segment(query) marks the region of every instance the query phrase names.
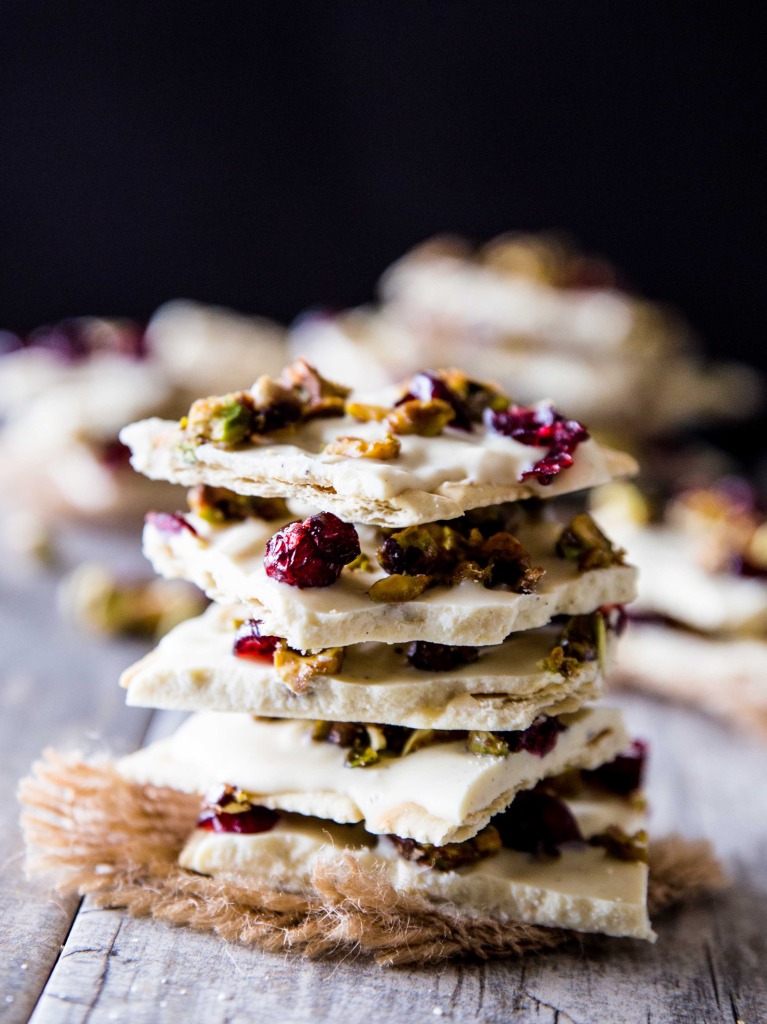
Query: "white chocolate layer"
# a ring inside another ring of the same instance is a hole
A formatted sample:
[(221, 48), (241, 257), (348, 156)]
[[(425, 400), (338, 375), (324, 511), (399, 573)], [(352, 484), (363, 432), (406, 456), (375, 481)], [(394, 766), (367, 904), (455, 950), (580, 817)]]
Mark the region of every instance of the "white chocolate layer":
[[(121, 431), (121, 440), (133, 451), (132, 466), (151, 478), (188, 485), (203, 483), (225, 487), (243, 494), (290, 497), (333, 512), (346, 521), (396, 527), (458, 517), (469, 509), (532, 497), (549, 498), (595, 486), (636, 471), (636, 464), (630, 456), (604, 448), (592, 439), (578, 446), (572, 467), (561, 472), (548, 487), (533, 479), (520, 482), (520, 476), (546, 454), (547, 449), (527, 446), (478, 426), (471, 433), (448, 429), (438, 437), (402, 436), (400, 454), (393, 460), (353, 458), (325, 453), (325, 446), (343, 435), (375, 440), (385, 437), (387, 427), (379, 422), (361, 423), (346, 416), (311, 421), (281, 439), (265, 438), (262, 442), (231, 450), (204, 443), (186, 455), (181, 446), (185, 438), (176, 423), (153, 418), (135, 423)], [(371, 395), (369, 401), (392, 403), (389, 391), (382, 396)]]
[[(640, 571), (636, 609), (666, 616), (701, 632), (761, 636), (767, 635), (767, 585), (763, 580), (707, 571), (698, 563), (692, 538), (681, 531), (663, 527), (650, 527), (639, 529), (624, 526), (618, 538)], [(619, 532), (613, 527), (610, 532)]]
[(763, 736), (767, 733), (767, 642), (753, 639), (733, 639), (706, 637), (657, 624), (643, 623), (630, 623), (629, 628), (617, 646), (618, 654), (613, 675), (617, 682), (649, 690), (662, 696), (686, 702), (734, 722)]
[(409, 726), (413, 728), (525, 730), (539, 714), (553, 715), (576, 710), (586, 701), (600, 697), (602, 689), (599, 662), (585, 662), (578, 672), (568, 678), (541, 669), (540, 664), (557, 642), (559, 626), (517, 634), (503, 644), (481, 649), (479, 661), (446, 671), (430, 672), (411, 667), (403, 647), (372, 643), (347, 647), (341, 672), (331, 676), (316, 676), (306, 691), (296, 695), (279, 678), (270, 660), (234, 656), (235, 619), (247, 619), (247, 609), (212, 606), (201, 616), (181, 623), (162, 639), (157, 648), (123, 673), (120, 684), (127, 688), (128, 705), (187, 710), (236, 711), (265, 716), (337, 721), (360, 721)]
[(542, 757), (523, 751), (503, 757), (470, 754), (464, 739), (424, 747), (404, 757), (386, 759), (365, 768), (348, 768), (344, 763), (347, 751), (333, 744), (311, 740), (312, 723), (288, 720), (255, 720), (248, 715), (207, 712), (194, 715), (172, 735), (120, 760), (120, 773), (135, 781), (200, 793), (227, 782), (251, 793), (254, 803), (341, 822), (364, 821), (368, 831), (379, 834), (395, 834), (439, 845), (472, 837), (499, 811), (508, 805), (519, 790), (531, 788), (541, 779), (573, 767), (592, 768), (609, 761), (628, 746), (629, 740), (619, 710), (595, 707), (562, 718), (567, 725), (550, 752)]
[[(552, 554), (562, 527), (550, 522), (517, 530), (518, 539), (529, 549), (533, 564), (546, 568), (534, 594), (522, 595), (501, 589), (489, 589), (470, 581), (454, 587), (434, 587), (416, 599), (401, 603), (376, 603), (367, 596), (371, 585), (386, 574), (379, 568), (372, 572), (344, 571), (332, 587), (301, 589), (268, 578), (262, 562), (267, 539), (283, 524), (253, 519), (226, 527), (212, 527), (194, 515), (188, 518), (200, 536), (185, 530), (172, 535), (149, 524), (144, 529), (144, 552), (157, 572), (169, 578), (181, 577), (197, 584), (214, 600), (228, 603), (241, 602), (252, 608), (252, 617), (263, 620), (265, 632), (286, 638), (292, 647), (307, 650), (372, 641), (395, 643), (418, 639), (455, 645), (485, 645), (501, 643), (510, 633), (542, 626), (557, 614), (586, 614), (605, 604), (622, 604), (634, 599), (636, 570), (626, 565), (580, 573), (575, 564)], [(376, 567), (374, 531), (359, 530), (361, 545)]]
[[(448, 902), (469, 914), (476, 913), (509, 920), (654, 940), (646, 909), (647, 865), (610, 859), (602, 849), (572, 844), (563, 847), (559, 859), (539, 859), (508, 849), (472, 865), (451, 871), (440, 871), (403, 860), (386, 837), (371, 849), (371, 837), (358, 826), (334, 826), (318, 819), (287, 815), (271, 831), (253, 835), (219, 834), (203, 830), (194, 831), (180, 856), (181, 866), (205, 875), (232, 874), (246, 877), (255, 884), (290, 892), (311, 892), (312, 871), (321, 863), (331, 864), (345, 854), (354, 858), (367, 874), (380, 876), (398, 890), (421, 893), (439, 902)], [(565, 801), (577, 820), (585, 839), (613, 824), (631, 834), (644, 827), (644, 816), (619, 797), (594, 795)]]

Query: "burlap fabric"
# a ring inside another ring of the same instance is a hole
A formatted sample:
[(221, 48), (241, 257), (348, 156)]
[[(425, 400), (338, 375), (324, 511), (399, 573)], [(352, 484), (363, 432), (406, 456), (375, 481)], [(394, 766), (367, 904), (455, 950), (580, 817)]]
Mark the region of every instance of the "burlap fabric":
[[(559, 946), (578, 937), (571, 931), (496, 920), (434, 903), (417, 894), (397, 892), (385, 879), (363, 873), (351, 857), (340, 857), (338, 863), (316, 869), (312, 894), (299, 895), (253, 887), (234, 877), (213, 879), (180, 869), (176, 859), (195, 822), (200, 799), (168, 789), (141, 787), (120, 777), (111, 761), (83, 762), (47, 751), (21, 784), (22, 824), (27, 846), (28, 873), (49, 876), (59, 893), (89, 894), (100, 907), (125, 908), (130, 914), (216, 933), (227, 940), (256, 946), (269, 951), (290, 951), (312, 957), (357, 953), (371, 954), (381, 965), (432, 963), (456, 957), (514, 957)], [(722, 872), (707, 843), (670, 837), (651, 846), (649, 901), (651, 915), (723, 884)]]

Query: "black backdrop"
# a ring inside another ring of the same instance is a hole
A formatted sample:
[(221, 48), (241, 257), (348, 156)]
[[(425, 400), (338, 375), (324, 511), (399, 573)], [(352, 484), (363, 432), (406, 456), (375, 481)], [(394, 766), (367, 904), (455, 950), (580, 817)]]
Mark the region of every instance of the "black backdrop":
[(21, 329), (60, 316), (91, 312), (145, 316), (161, 301), (180, 294), (288, 319), (309, 305), (349, 305), (370, 298), (379, 271), (409, 245), (445, 228), (481, 239), (507, 228), (566, 227), (587, 247), (613, 258), (641, 291), (682, 306), (712, 351), (767, 364), (764, 347), (767, 234), (765, 219), (763, 34), (738, 4), (610, 3), (495, 0), (357, 0), (326, 2), (78, 0), (4, 0), (0, 7), (0, 325)]

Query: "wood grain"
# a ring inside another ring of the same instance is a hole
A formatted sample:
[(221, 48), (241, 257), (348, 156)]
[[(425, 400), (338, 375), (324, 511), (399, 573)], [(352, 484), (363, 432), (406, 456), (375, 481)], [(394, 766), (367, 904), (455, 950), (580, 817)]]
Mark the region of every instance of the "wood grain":
[[(145, 645), (132, 642), (107, 643), (79, 635), (58, 613), (56, 591), (61, 575), (86, 556), (120, 561), (122, 567), (147, 574), (135, 549), (135, 537), (129, 543), (104, 532), (70, 529), (62, 534), (59, 565), (48, 569), (19, 562), (5, 553), (0, 565), (0, 787), (4, 797), (0, 807), (0, 864), (3, 868), (3, 884), (0, 890), (0, 1020), (5, 1024), (27, 1020), (59, 954), (77, 908), (77, 900), (57, 900), (42, 882), (29, 883), (23, 878), (21, 840), (17, 825), (18, 807), (13, 797), (18, 780), (45, 746), (131, 749), (141, 743), (150, 713), (127, 710), (115, 681), (120, 670), (143, 651)], [(135, 550), (132, 556), (125, 554), (129, 546)]]

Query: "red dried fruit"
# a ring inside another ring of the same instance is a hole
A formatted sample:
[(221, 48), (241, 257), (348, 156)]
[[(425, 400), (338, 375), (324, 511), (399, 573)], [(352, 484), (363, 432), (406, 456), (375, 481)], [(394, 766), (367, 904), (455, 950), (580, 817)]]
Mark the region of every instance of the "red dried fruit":
[(149, 511), (145, 517), (145, 523), (150, 524), (160, 532), (172, 534), (178, 534), (186, 530), (196, 537), (200, 536), (197, 531), (187, 520), (182, 513), (168, 513)]
[(570, 842), (582, 842), (583, 838), (578, 823), (564, 802), (552, 793), (537, 788), (518, 793), (509, 807), (491, 820), (493, 825), (497, 828), (504, 846), (521, 851), (558, 857), (560, 845)]
[(233, 652), (237, 657), (252, 658), (260, 660), (273, 661), (274, 653), (280, 641), (279, 637), (268, 635), (262, 635), (260, 631), (261, 621), (252, 619), (245, 621), (237, 631), (233, 645)]
[(99, 460), (103, 465), (113, 469), (119, 469), (128, 465), (130, 460), (131, 452), (129, 448), (118, 440), (114, 440), (109, 442), (105, 442), (96, 449)]
[(479, 656), (478, 648), (469, 646), (455, 646), (423, 641), (415, 641), (408, 646), (407, 653), (407, 659), (414, 668), (426, 671), (447, 671), (457, 667), (475, 662)]
[(261, 806), (252, 806), (247, 810), (237, 813), (231, 813), (209, 808), (203, 811), (197, 823), (197, 828), (213, 831), (219, 833), (255, 834), (270, 831), (277, 823), (280, 816), (278, 812)]
[(539, 716), (526, 730), (500, 733), (509, 748), (509, 752), (512, 753), (524, 750), (538, 757), (542, 757), (549, 753), (555, 746), (560, 732), (565, 731), (566, 727), (555, 717)]
[(615, 758), (613, 761), (591, 770), (584, 770), (582, 774), (585, 781), (618, 795), (626, 796), (639, 789), (642, 784), (647, 754), (647, 744), (640, 740), (635, 740), (629, 750)]
[(549, 448), (548, 453), (520, 476), (520, 482), (535, 476), (541, 485), (549, 485), (560, 472), (572, 466), (575, 452), (579, 444), (589, 439), (590, 435), (587, 429), (577, 421), (566, 419), (551, 406), (526, 407), (511, 405), (508, 409), (500, 411), (486, 410), (483, 419), (489, 430), (515, 440), (528, 446)]
[(455, 415), (449, 425), (454, 428), (468, 432), (472, 430), (470, 410), (461, 397), (441, 379), (439, 375), (432, 371), (421, 371), (413, 376), (409, 383), (409, 391), (396, 404), (400, 405), (415, 398), (425, 402), (433, 400), (440, 400), (446, 402), (453, 410)]
[(332, 513), (322, 512), (299, 523), (291, 524), (274, 534), (268, 541), (264, 558), (265, 571), (271, 579), (301, 588), (322, 587), (329, 586), (336, 582), (344, 566), (358, 557), (361, 552), (358, 535), (351, 524), (345, 523)]

